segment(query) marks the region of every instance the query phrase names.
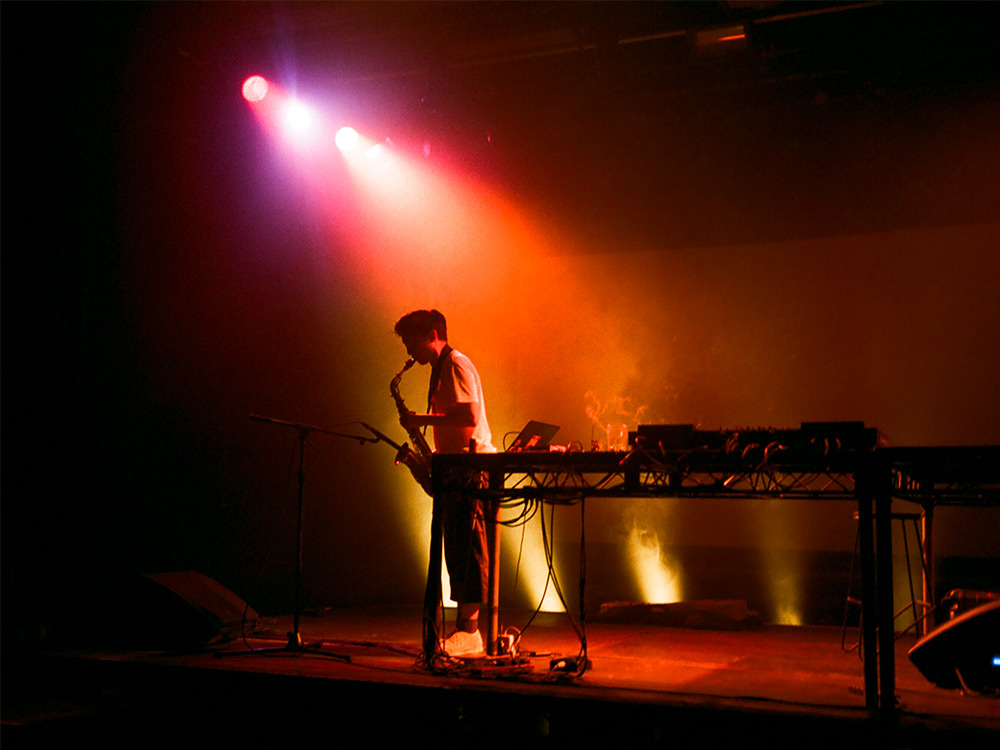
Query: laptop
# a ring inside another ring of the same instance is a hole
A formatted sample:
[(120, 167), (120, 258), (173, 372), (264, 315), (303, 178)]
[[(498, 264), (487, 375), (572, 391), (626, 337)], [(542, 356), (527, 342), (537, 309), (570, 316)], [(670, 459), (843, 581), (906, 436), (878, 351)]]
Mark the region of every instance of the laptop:
[(529, 421), (507, 449), (507, 452), (548, 451), (550, 442), (561, 427), (536, 421)]

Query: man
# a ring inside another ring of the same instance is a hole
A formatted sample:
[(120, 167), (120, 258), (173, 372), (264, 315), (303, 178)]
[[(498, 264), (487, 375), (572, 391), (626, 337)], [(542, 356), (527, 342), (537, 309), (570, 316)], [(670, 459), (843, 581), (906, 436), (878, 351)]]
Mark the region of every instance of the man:
[[(395, 332), (401, 339), (409, 356), (422, 365), (431, 364), (428, 413), (405, 415), (403, 426), (407, 429), (431, 426), (436, 453), (453, 453), (471, 450), (482, 453), (496, 453), (487, 419), (480, 377), (471, 360), (448, 345), (446, 320), (438, 310), (416, 310), (402, 317), (395, 325)], [(451, 595), (458, 605), (456, 631), (445, 640), (444, 649), (449, 656), (464, 657), (484, 655), (484, 643), (478, 627), (479, 612), (487, 594), (488, 554), (485, 522), (478, 498), (456, 491), (443, 498), (443, 521), (445, 560), (451, 586)]]

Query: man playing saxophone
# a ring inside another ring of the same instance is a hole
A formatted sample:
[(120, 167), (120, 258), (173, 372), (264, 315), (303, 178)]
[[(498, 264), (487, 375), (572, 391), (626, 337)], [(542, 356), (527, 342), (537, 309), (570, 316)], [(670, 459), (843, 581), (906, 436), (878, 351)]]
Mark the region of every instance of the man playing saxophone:
[[(451, 453), (472, 450), (482, 453), (496, 453), (487, 419), (480, 377), (471, 360), (448, 345), (446, 319), (438, 310), (417, 310), (404, 315), (395, 325), (395, 332), (401, 339), (409, 356), (421, 365), (431, 365), (427, 414), (400, 411), (400, 420), (408, 432), (431, 426), (436, 452)], [(458, 604), (456, 630), (444, 643), (445, 652), (452, 657), (470, 657), (484, 654), (484, 643), (478, 627), (479, 612), (487, 594), (488, 552), (485, 521), (478, 498), (456, 491), (444, 498), (443, 516), (445, 561), (449, 576), (452, 597)]]

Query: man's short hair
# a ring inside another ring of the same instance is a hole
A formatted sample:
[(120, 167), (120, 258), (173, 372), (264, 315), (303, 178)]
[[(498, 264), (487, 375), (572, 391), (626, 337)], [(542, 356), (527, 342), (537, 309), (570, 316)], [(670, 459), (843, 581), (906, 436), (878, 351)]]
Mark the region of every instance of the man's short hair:
[(436, 310), (416, 310), (408, 313), (399, 319), (395, 325), (394, 331), (400, 338), (413, 337), (427, 337), (431, 331), (436, 331), (439, 339), (447, 342), (447, 325), (444, 315)]

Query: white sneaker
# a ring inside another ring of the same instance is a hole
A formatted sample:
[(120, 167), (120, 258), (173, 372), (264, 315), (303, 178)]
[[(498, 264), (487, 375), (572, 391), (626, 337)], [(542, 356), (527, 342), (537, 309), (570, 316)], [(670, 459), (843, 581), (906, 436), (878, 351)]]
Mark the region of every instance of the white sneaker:
[(485, 655), (484, 643), (481, 635), (479, 631), (471, 632), (456, 630), (444, 643), (444, 650), (447, 655), (454, 658), (469, 658)]

